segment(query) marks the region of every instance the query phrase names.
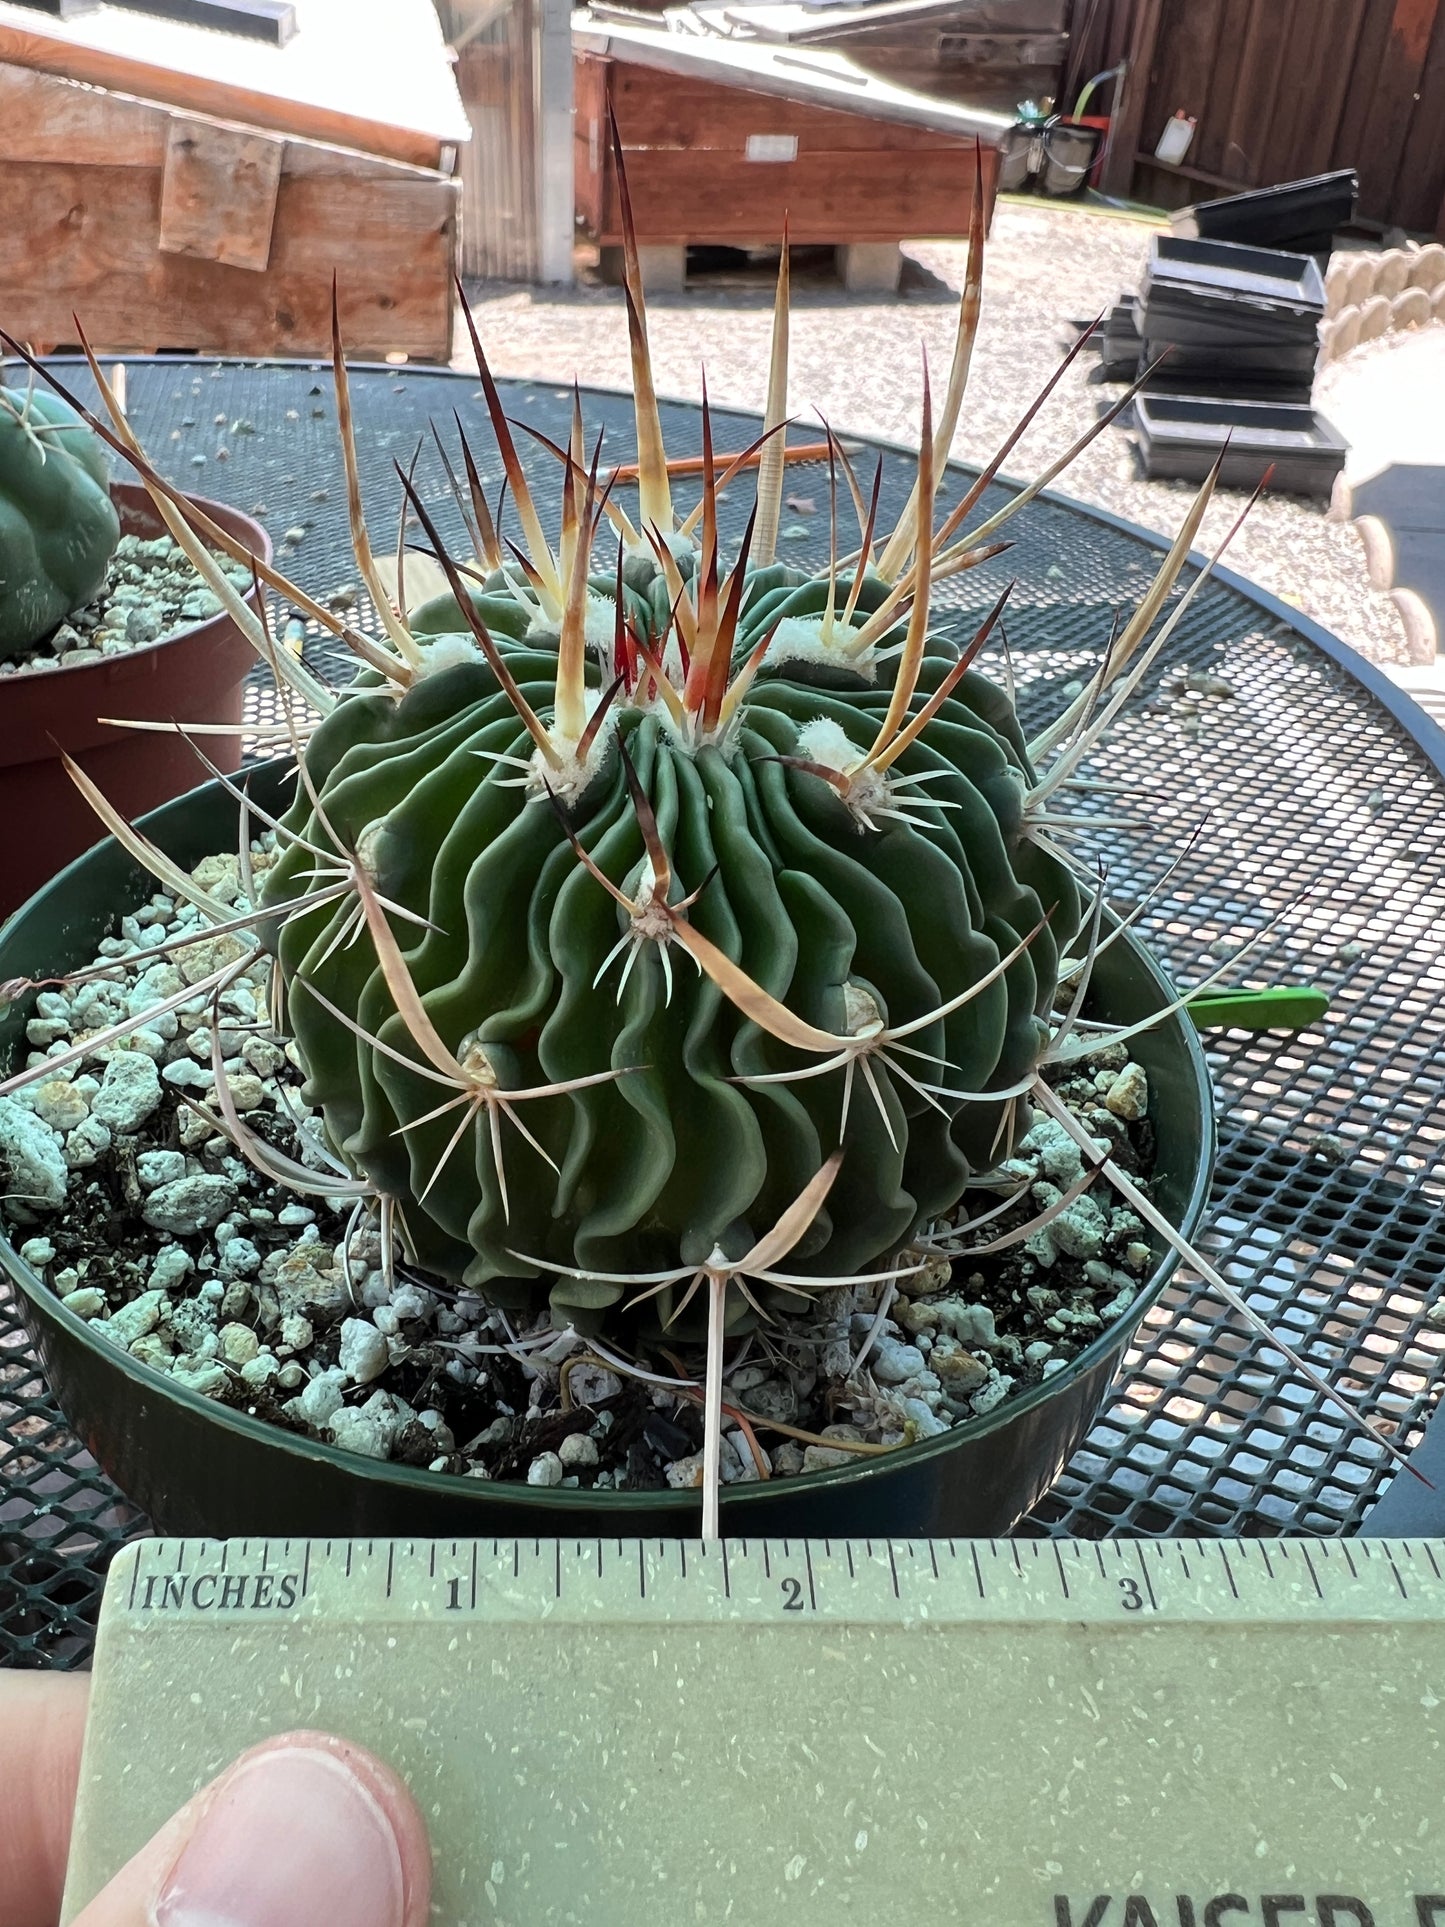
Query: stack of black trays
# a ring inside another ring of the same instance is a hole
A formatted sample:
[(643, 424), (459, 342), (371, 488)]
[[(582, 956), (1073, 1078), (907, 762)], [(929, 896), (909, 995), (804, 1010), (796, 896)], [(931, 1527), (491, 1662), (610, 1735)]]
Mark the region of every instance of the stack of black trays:
[(1357, 177), (1347, 170), (1184, 208), (1173, 216), (1173, 233), (1155, 238), (1139, 294), (1123, 294), (1107, 314), (1098, 335), (1104, 378), (1129, 381), (1148, 371), (1134, 412), (1145, 471), (1151, 477), (1199, 480), (1227, 445), (1222, 481), (1251, 488), (1272, 468), (1271, 487), (1327, 497), (1348, 451), (1335, 430), (1310, 405), (1326, 293), (1317, 254), (1328, 254), (1334, 230), (1352, 219)]
[(1236, 244), (1168, 235), (1154, 239), (1136, 310), (1145, 364), (1167, 355), (1154, 384), (1176, 392), (1250, 394), (1267, 387), (1270, 399), (1307, 401), (1312, 382), (1325, 303), (1324, 279), (1312, 257)]

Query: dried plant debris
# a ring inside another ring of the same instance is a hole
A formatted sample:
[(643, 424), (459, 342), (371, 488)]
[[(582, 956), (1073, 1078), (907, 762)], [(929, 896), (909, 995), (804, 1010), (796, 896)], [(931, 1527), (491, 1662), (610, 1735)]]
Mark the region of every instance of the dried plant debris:
[[(465, 1476), (641, 1491), (702, 1482), (704, 1352), (695, 1342), (639, 1331), (630, 1350), (542, 1320), (523, 1325), (409, 1264), (397, 1243), (385, 1254), (376, 1217), (269, 1182), (218, 1127), (216, 1059), (249, 1132), (320, 1178), (333, 1168), (320, 1121), (300, 1100), (295, 1047), (268, 1023), (270, 962), (234, 930), (221, 935), (195, 904), (163, 891), (120, 921), (89, 967), (37, 996), (26, 1030), (29, 1069), (56, 1068), (0, 1101), (0, 1158), (11, 1238), (66, 1305), (107, 1341), (185, 1388), (307, 1436), (375, 1457)], [(1051, 1119), (1038, 1117), (997, 1175), (997, 1192), (969, 1194), (972, 1213), (1001, 1205), (990, 1238), (1048, 1217), (1021, 1242), (975, 1257), (946, 1255), (950, 1226), (904, 1257), (897, 1280), (830, 1290), (731, 1343), (723, 1369), (722, 1481), (792, 1476), (934, 1435), (996, 1407), (1062, 1368), (1129, 1307), (1155, 1256), (1141, 1220), (1128, 1208), (1085, 1190), (1060, 1209), (1085, 1172), (1079, 1145)], [(1084, 1128), (1146, 1184), (1154, 1153), (1146, 1077), (1123, 1044), (1102, 1044), (1054, 1086)], [(195, 889), (242, 919), (250, 908), (236, 855), (216, 854), (187, 873)], [(252, 878), (262, 880), (277, 858), (274, 832), (250, 847)], [(206, 983), (241, 962), (246, 967), (220, 990)]]

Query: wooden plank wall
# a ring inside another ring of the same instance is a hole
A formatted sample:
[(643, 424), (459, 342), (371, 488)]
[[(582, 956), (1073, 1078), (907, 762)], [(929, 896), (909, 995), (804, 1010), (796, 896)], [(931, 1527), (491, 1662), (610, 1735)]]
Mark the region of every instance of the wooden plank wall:
[(338, 271), (343, 333), (358, 357), (398, 352), (445, 361), (450, 352), (457, 181), (435, 172), (305, 140), (287, 140), (0, 63), (0, 315), (8, 332), (41, 348), (74, 342), (77, 311), (99, 349), (167, 349), (261, 356), (329, 354), (332, 274)]
[[(1075, 0), (1076, 46), (1069, 73), (1082, 79), (1142, 44), (1148, 53), (1146, 85), (1134, 76), (1119, 118), (1126, 144), (1105, 184), (1166, 206), (1351, 165), (1360, 171), (1359, 216), (1371, 223), (1445, 235), (1445, 0)], [(1177, 109), (1198, 117), (1192, 148), (1178, 169), (1154, 163), (1151, 153), (1168, 118)], [(1137, 161), (1128, 151), (1137, 136)]]

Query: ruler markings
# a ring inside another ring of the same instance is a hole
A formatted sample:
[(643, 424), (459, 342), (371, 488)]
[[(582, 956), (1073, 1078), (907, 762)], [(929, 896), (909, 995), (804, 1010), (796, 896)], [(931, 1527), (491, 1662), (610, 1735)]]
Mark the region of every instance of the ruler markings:
[(1227, 1579), (1232, 1596), (1237, 1600), (1240, 1596), (1228, 1558), (1227, 1548), (1221, 1544), (1219, 1549), (1223, 1569)]
[(1316, 1597), (1323, 1600), (1324, 1595), (1314, 1563), (1311, 1557), (1309, 1547), (1306, 1545), (1301, 1547), (1302, 1557), (1310, 1576), (1314, 1589)]
[(1144, 1548), (1142, 1544), (1136, 1547), (1139, 1568), (1150, 1610), (1158, 1611), (1158, 1602), (1144, 1552)]
[(1383, 1549), (1393, 1577), (1402, 1598), (1408, 1598), (1408, 1594), (1403, 1577), (1387, 1544)]
[[(161, 1615), (209, 1623), (299, 1609), (322, 1620), (407, 1619), (460, 1614), (502, 1619), (563, 1608), (568, 1619), (711, 1617), (728, 1613), (767, 1623), (775, 1612), (908, 1624), (916, 1613), (951, 1624), (975, 1614), (992, 1622), (1166, 1620), (1177, 1623), (1225, 1609), (1227, 1618), (1267, 1623), (1309, 1614), (1368, 1621), (1434, 1615), (1445, 1623), (1445, 1563), (1427, 1543), (1374, 1541), (1371, 1551), (1339, 1541), (1185, 1542), (1121, 1541), (1111, 1554), (1085, 1542), (1031, 1543), (1030, 1555), (1004, 1556), (995, 1575), (984, 1569), (985, 1542), (919, 1540), (691, 1542), (650, 1538), (631, 1541), (497, 1540), (490, 1560), (487, 1542), (296, 1540), (148, 1540), (121, 1584), (112, 1606), (150, 1625)], [(758, 1568), (754, 1585), (734, 1591), (730, 1567), (740, 1557)]]

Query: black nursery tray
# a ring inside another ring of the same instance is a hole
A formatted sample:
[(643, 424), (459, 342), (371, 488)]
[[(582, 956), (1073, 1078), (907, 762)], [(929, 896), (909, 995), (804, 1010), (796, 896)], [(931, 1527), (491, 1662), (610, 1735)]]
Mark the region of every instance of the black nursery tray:
[(1287, 248), (1304, 255), (1328, 251), (1331, 235), (1353, 219), (1359, 180), (1354, 169), (1345, 169), (1199, 203), (1177, 210), (1170, 219), (1173, 232), (1180, 237), (1197, 237), (1274, 248)]
[(1136, 424), (1145, 474), (1153, 479), (1203, 480), (1222, 452), (1221, 482), (1226, 487), (1254, 488), (1272, 466), (1271, 488), (1311, 496), (1327, 495), (1344, 464), (1348, 446), (1330, 422), (1307, 405), (1149, 393), (1141, 395), (1135, 403)]
[[(1206, 340), (1231, 338), (1242, 331), (1251, 331), (1267, 338), (1312, 339), (1325, 307), (1324, 283), (1318, 265), (1311, 257), (1217, 241), (1168, 235), (1155, 237), (1141, 286), (1141, 298), (1148, 323), (1145, 332), (1157, 338)], [(1157, 324), (1166, 316), (1171, 324), (1167, 331)]]
[(1098, 335), (1102, 367), (1106, 378), (1132, 378), (1137, 370), (1142, 344), (1136, 312), (1136, 298), (1125, 290), (1108, 312)]
[(1288, 404), (1307, 408), (1311, 399), (1312, 380), (1309, 373), (1281, 371), (1269, 365), (1242, 369), (1222, 358), (1191, 364), (1170, 356), (1144, 383), (1145, 392), (1160, 397), (1191, 397), (1227, 402)]
[(1148, 386), (1190, 392), (1209, 392), (1213, 387), (1226, 394), (1271, 384), (1289, 388), (1301, 402), (1309, 399), (1318, 353), (1317, 344), (1234, 343), (1223, 345), (1183, 342), (1149, 334), (1142, 347), (1142, 365), (1148, 365), (1170, 351)]

